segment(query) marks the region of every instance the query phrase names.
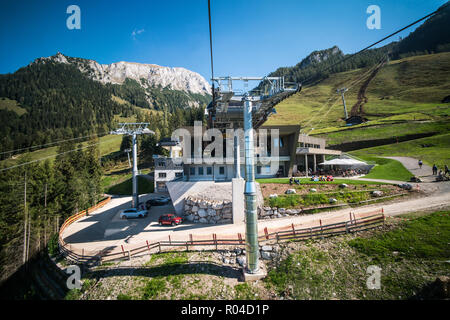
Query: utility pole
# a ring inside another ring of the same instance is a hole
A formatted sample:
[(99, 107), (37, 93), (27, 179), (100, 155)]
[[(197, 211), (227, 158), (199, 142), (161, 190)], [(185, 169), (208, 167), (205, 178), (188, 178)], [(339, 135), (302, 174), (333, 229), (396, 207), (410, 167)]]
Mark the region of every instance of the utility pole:
[(246, 227), (246, 251), (247, 269), (249, 273), (254, 274), (259, 271), (259, 249), (258, 238), (257, 217), (256, 192), (254, 158), (254, 140), (252, 118), (252, 99), (247, 94), (244, 98), (244, 122), (245, 144), (245, 187), (244, 191), (245, 201)]
[(337, 93), (341, 93), (343, 103), (344, 107), (345, 119), (348, 119), (348, 115), (346, 105), (344, 94), (347, 90), (348, 92), (348, 88), (342, 88), (337, 90)]
[(47, 206), (47, 183), (45, 183), (44, 192), (44, 208), (48, 207)]
[(129, 153), (133, 150), (130, 149), (126, 149), (123, 151), (127, 153), (127, 154), (129, 166), (131, 169), (131, 164), (130, 157)]
[(27, 181), (27, 177), (26, 172), (25, 170), (24, 187), (24, 239), (23, 258), (23, 263), (27, 262), (26, 261), (27, 253), (26, 251), (27, 247), (27, 215), (26, 198), (27, 190), (26, 192)]
[(132, 195), (132, 207), (138, 208), (139, 202), (139, 198), (137, 180), (138, 173), (137, 164), (137, 135), (142, 134), (156, 134), (146, 127), (150, 124), (148, 123), (119, 123), (120, 128), (116, 130), (111, 132), (111, 134), (128, 135), (132, 136), (132, 151), (133, 155), (132, 188), (133, 197)]
[(132, 176), (133, 174), (132, 185), (132, 191), (134, 203), (134, 207), (138, 209), (139, 203), (139, 198), (137, 180), (138, 173), (137, 164), (137, 142), (136, 135), (137, 134), (133, 133), (132, 138), (132, 145), (133, 163)]
[(27, 262), (29, 258), (30, 239), (31, 227), (31, 220), (29, 216), (28, 218), (28, 230), (27, 243), (26, 258)]

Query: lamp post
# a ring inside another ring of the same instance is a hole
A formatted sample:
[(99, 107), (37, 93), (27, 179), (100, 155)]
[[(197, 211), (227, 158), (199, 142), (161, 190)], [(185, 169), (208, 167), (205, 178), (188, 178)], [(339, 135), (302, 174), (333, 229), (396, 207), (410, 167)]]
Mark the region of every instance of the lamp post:
[(111, 132), (111, 134), (126, 135), (132, 135), (132, 147), (133, 159), (132, 182), (132, 191), (133, 195), (132, 200), (132, 207), (138, 208), (139, 202), (139, 198), (137, 180), (138, 171), (137, 166), (137, 135), (142, 134), (156, 134), (147, 128), (150, 123), (119, 123), (120, 128), (116, 130)]

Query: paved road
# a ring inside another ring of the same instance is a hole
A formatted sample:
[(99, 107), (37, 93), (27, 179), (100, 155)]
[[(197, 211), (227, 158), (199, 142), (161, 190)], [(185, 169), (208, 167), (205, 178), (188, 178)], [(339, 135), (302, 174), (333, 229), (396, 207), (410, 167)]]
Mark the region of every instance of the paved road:
[[(178, 226), (160, 226), (156, 223), (160, 214), (174, 212), (173, 206), (169, 205), (151, 208), (148, 217), (141, 219), (122, 220), (118, 218), (120, 210), (129, 207), (131, 203), (131, 197), (117, 197), (112, 199), (110, 203), (74, 223), (64, 230), (63, 237), (66, 243), (70, 244), (70, 249), (80, 253), (83, 248), (86, 255), (94, 254), (102, 250), (115, 250), (124, 244), (125, 250), (144, 245), (145, 241), (154, 242), (162, 240), (168, 240), (169, 234), (172, 240), (187, 240), (192, 233), (195, 239), (211, 239), (214, 232), (219, 237), (225, 237), (236, 238), (238, 233), (245, 235), (245, 225), (205, 225), (184, 223)], [(349, 219), (349, 212), (354, 212), (357, 218), (365, 216), (376, 210), (383, 208), (386, 215), (394, 216), (406, 213), (427, 210), (438, 210), (450, 206), (450, 182), (441, 182), (437, 183), (420, 183), (422, 190), (426, 190), (426, 195), (418, 198), (412, 198), (401, 200), (394, 200), (388, 203), (371, 205), (352, 209), (348, 208), (336, 211), (324, 212), (318, 214), (259, 221), (258, 226), (259, 232), (262, 236), (265, 226), (271, 232), (289, 229), (293, 223), (296, 228), (318, 226), (320, 218), (323, 224), (345, 221)], [(151, 194), (141, 197), (142, 201), (155, 196)]]

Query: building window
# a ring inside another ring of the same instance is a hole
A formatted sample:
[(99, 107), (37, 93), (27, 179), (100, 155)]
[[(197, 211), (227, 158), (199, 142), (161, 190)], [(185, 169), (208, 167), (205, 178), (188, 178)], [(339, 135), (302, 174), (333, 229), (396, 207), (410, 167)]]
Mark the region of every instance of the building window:
[(158, 173), (158, 177), (161, 178), (166, 178), (166, 173)]
[(198, 169), (198, 173), (199, 175), (203, 175), (204, 173), (203, 167), (199, 167)]
[(225, 167), (221, 166), (220, 168), (219, 166), (219, 173), (220, 175), (224, 175), (225, 173)]
[(166, 182), (157, 182), (157, 189), (160, 191), (167, 191), (167, 187), (165, 183)]
[(257, 166), (257, 174), (261, 174), (261, 166)]
[(176, 172), (175, 175), (175, 177), (179, 177), (183, 176), (183, 173), (181, 172)]
[(207, 167), (207, 175), (212, 175), (212, 167)]
[(190, 170), (190, 175), (195, 175), (195, 167), (191, 167)]
[(271, 166), (269, 165), (265, 165), (267, 166), (262, 167), (260, 174), (262, 173), (264, 175), (270, 175), (271, 173)]

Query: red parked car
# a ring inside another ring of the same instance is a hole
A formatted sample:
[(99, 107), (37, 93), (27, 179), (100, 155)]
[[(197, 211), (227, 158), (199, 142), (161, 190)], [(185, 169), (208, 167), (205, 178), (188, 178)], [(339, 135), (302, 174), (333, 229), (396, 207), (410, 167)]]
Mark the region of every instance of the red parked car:
[(179, 224), (182, 223), (182, 218), (177, 216), (173, 214), (167, 214), (160, 216), (158, 221), (159, 223), (159, 225), (170, 225), (174, 226)]

